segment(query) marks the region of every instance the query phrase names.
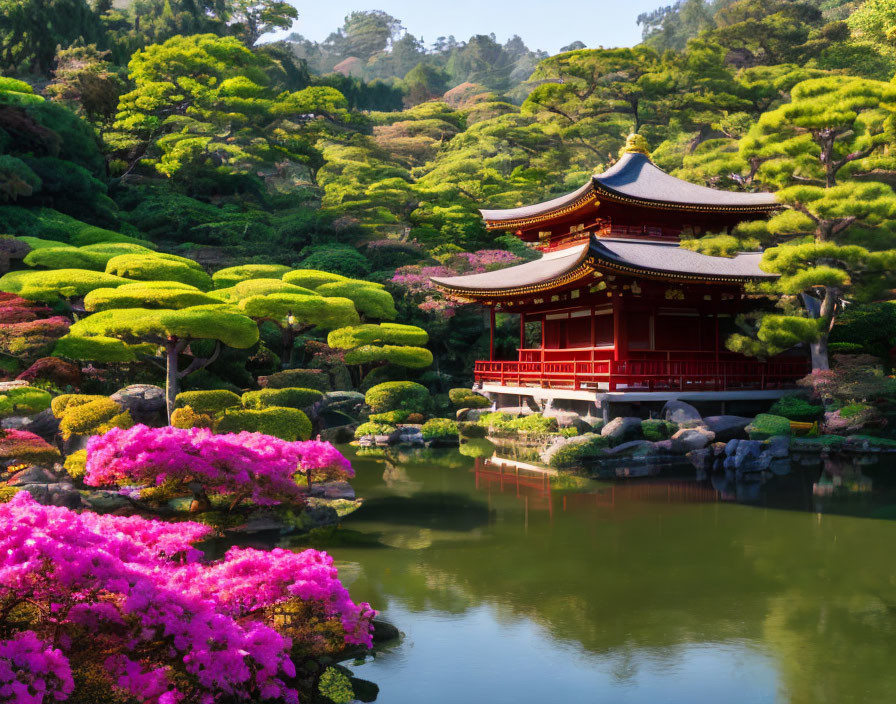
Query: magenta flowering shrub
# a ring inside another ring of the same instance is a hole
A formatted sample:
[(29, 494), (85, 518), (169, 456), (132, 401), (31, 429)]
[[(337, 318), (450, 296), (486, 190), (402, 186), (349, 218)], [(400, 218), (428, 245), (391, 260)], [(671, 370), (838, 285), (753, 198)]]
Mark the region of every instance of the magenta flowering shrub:
[(69, 662), (59, 649), (52, 647), (38, 637), (33, 631), (27, 630), (15, 634), (10, 640), (0, 641), (0, 701), (21, 704), (42, 704), (43, 702), (62, 701), (68, 698), (74, 688), (74, 683)]
[[(0, 629), (8, 638), (0, 641), (0, 701), (40, 704), (72, 698), (78, 701), (95, 700), (97, 688), (106, 702), (139, 700), (151, 704), (174, 704), (249, 701), (298, 702), (295, 666), (290, 654), (297, 644), (277, 629), (273, 619), (263, 622), (277, 605), (300, 604), (336, 623), (344, 644), (370, 645), (372, 610), (368, 604), (353, 604), (327, 554), (311, 550), (296, 554), (283, 550), (268, 552), (233, 548), (220, 563), (204, 564), (190, 542), (206, 535), (209, 528), (193, 523), (170, 524), (138, 518), (104, 517), (36, 504), (25, 492), (0, 507)], [(301, 629), (292, 629), (291, 634), (306, 635)]]
[(136, 484), (174, 487), (195, 492), (198, 484), (204, 492), (231, 495), (234, 507), (245, 497), (260, 505), (272, 505), (286, 501), (301, 502), (307, 490), (296, 482), (296, 475), (326, 474), (330, 478), (354, 476), (351, 465), (331, 444), (317, 441), (293, 442), (262, 434), (246, 432), (216, 435), (210, 429), (198, 428), (183, 429), (174, 427), (154, 428), (138, 425), (128, 429), (113, 429), (88, 441), (85, 483), (94, 486)]

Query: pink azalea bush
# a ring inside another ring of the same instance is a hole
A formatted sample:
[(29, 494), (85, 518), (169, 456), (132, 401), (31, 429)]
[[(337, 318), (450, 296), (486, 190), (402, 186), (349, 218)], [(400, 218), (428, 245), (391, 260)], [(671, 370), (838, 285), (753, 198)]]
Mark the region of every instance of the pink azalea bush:
[(283, 502), (301, 502), (307, 490), (296, 481), (296, 475), (326, 474), (330, 478), (354, 476), (351, 465), (331, 444), (317, 441), (291, 442), (263, 434), (246, 432), (218, 435), (205, 428), (182, 429), (173, 427), (155, 428), (138, 425), (128, 429), (113, 429), (101, 436), (92, 437), (88, 442), (85, 483), (94, 486), (133, 484), (174, 487), (195, 492), (198, 484), (206, 492), (231, 495), (234, 507), (242, 498), (250, 498), (259, 505), (271, 505)]
[(232, 548), (221, 562), (204, 564), (190, 543), (207, 535), (208, 527), (191, 523), (170, 524), (138, 518), (101, 517), (38, 504), (22, 492), (0, 508), (0, 631), (10, 637), (0, 641), (0, 702), (42, 703), (90, 696), (89, 688), (100, 688), (108, 701), (138, 700), (152, 704), (252, 701), (298, 702), (291, 639), (263, 621), (273, 607), (295, 604), (310, 606), (319, 617), (336, 623), (345, 644), (370, 645), (373, 611), (368, 604), (353, 604), (327, 554), (311, 550), (296, 554), (281, 549), (269, 552)]

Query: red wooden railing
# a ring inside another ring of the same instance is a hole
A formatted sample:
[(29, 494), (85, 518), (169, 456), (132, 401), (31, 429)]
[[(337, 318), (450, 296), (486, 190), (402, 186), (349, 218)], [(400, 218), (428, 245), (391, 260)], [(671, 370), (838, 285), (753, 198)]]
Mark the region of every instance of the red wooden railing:
[(549, 350), (520, 350), (520, 361), (478, 361), (475, 365), (475, 377), (478, 382), (493, 383), (508, 386), (532, 386), (545, 388), (598, 389), (616, 390), (621, 387), (631, 390), (698, 390), (777, 389), (791, 386), (809, 371), (808, 361), (803, 358), (787, 357), (761, 361), (730, 353), (707, 352), (691, 351), (629, 351), (627, 360), (613, 361), (613, 349), (580, 348)]

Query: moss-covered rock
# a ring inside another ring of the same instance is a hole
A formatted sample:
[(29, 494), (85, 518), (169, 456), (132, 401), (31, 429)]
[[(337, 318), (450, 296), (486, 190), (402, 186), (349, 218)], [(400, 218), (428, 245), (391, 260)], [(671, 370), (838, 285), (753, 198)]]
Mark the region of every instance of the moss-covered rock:
[(790, 420), (782, 416), (770, 414), (759, 414), (746, 429), (751, 440), (765, 440), (774, 436), (787, 435), (791, 434)]

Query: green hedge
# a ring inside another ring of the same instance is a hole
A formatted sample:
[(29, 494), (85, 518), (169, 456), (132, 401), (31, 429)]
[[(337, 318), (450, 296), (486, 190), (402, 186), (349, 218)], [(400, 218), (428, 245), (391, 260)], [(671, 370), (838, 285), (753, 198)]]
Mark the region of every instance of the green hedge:
[(671, 437), (678, 429), (678, 425), (672, 422), (656, 419), (643, 420), (641, 424), (643, 436), (647, 440), (654, 442), (662, 441)]
[(264, 381), (261, 385), (271, 389), (296, 388), (303, 388), (314, 389), (324, 392), (330, 391), (331, 387), (328, 375), (324, 371), (315, 369), (291, 369), (282, 371), (263, 377)]
[(376, 287), (370, 282), (364, 282), (349, 280), (322, 284), (314, 290), (322, 296), (347, 298), (352, 301), (358, 312), (369, 318), (384, 320), (393, 320), (397, 315), (392, 295), (388, 291)]
[(189, 405), (196, 414), (214, 415), (226, 409), (241, 406), (241, 398), (237, 394), (227, 390), (218, 389), (212, 390), (184, 391), (175, 396), (175, 408), (183, 408)]
[(400, 381), (382, 383), (369, 389), (365, 396), (365, 401), (373, 413), (380, 413), (397, 410), (405, 410), (411, 412), (424, 412), (429, 408), (430, 394), (426, 387), (414, 382)]
[(124, 411), (116, 402), (106, 396), (86, 403), (69, 404), (61, 416), (59, 427), (63, 437), (68, 438), (74, 435), (84, 436), (89, 435), (102, 434), (113, 427), (126, 428), (132, 427), (134, 422), (128, 411)]
[(342, 349), (351, 349), (365, 345), (376, 344), (411, 346), (421, 346), (426, 344), (429, 338), (428, 333), (421, 328), (416, 326), (392, 323), (383, 323), (379, 324), (365, 324), (340, 328), (329, 333), (326, 343), (331, 347)]
[(317, 270), (309, 269), (298, 269), (282, 275), (282, 280), (287, 283), (303, 287), (314, 290), (319, 286), (329, 283), (351, 281), (348, 277), (343, 276), (339, 274)]
[(425, 368), (431, 365), (433, 361), (433, 356), (429, 349), (418, 347), (385, 345), (381, 346), (371, 345), (365, 345), (345, 352), (344, 362), (349, 365), (382, 362), (408, 368), (417, 369)]
[(312, 427), (311, 422), (305, 413), (298, 409), (281, 407), (271, 407), (259, 410), (229, 410), (218, 416), (215, 423), (215, 433), (235, 433), (243, 431), (256, 432), (281, 438), (288, 441), (307, 440), (311, 437)]
[(750, 439), (757, 440), (764, 440), (774, 436), (791, 434), (790, 421), (786, 418), (781, 416), (770, 414), (759, 414), (746, 429), (749, 434)]
[(287, 387), (278, 389), (268, 388), (256, 391), (245, 392), (242, 396), (242, 404), (245, 408), (256, 409), (261, 409), (270, 407), (305, 408), (323, 399), (323, 393), (315, 389)]
[(769, 410), (770, 414), (784, 417), (790, 420), (800, 422), (813, 422), (820, 419), (824, 412), (823, 406), (810, 403), (809, 401), (802, 397), (797, 395), (782, 396)]
[(203, 291), (207, 291), (213, 288), (213, 283), (211, 278), (197, 263), (190, 260), (172, 255), (152, 254), (138, 254), (120, 254), (110, 259), (106, 266), (106, 273), (141, 281), (150, 281), (171, 280), (191, 285)]

